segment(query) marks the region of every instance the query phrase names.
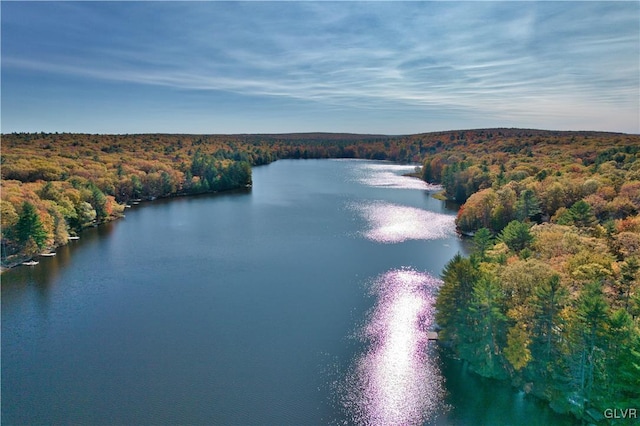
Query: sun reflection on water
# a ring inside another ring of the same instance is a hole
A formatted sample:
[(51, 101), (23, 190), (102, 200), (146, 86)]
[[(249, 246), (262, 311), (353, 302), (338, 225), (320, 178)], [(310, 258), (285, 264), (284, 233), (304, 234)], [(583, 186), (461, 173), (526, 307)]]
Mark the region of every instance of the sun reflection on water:
[(405, 176), (402, 174), (415, 172), (415, 165), (400, 165), (388, 163), (359, 163), (354, 171), (357, 177), (357, 181), (368, 186), (401, 189), (410, 189), (434, 191), (440, 190), (442, 186), (430, 184), (418, 178)]
[(379, 201), (366, 203), (355, 203), (351, 205), (352, 209), (360, 213), (368, 221), (369, 229), (363, 233), (364, 238), (381, 243), (399, 243), (408, 240), (428, 240), (444, 238), (451, 235), (455, 228), (454, 224), (455, 216), (440, 214), (427, 210)]
[(391, 270), (382, 275), (373, 283), (372, 290), (379, 300), (359, 336), (369, 345), (367, 351), (357, 359), (351, 372), (347, 377), (343, 399), (343, 405), (353, 423), (364, 425), (421, 425), (443, 408), (443, 379), (433, 359), (429, 358), (427, 351), (427, 332), (433, 320), (434, 292), (440, 282), (427, 274), (408, 269)]

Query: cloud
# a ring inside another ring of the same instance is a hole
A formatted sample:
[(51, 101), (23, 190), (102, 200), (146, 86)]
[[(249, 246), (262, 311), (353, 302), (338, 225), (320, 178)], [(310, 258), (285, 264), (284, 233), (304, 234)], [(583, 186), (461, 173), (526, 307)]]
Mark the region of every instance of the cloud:
[(223, 91), (245, 96), (281, 98), (363, 110), (415, 109), (430, 112), (437, 110), (516, 121), (536, 117), (572, 118), (577, 112), (595, 117), (603, 113), (630, 118), (638, 113), (639, 38), (638, 5), (634, 3), (484, 3), (326, 3), (322, 2), (264, 3), (143, 3), (81, 4), (63, 10), (67, 19), (54, 24), (39, 17), (44, 28), (29, 36), (30, 25), (11, 22), (3, 46), (3, 67), (103, 80), (124, 82), (190, 91)]

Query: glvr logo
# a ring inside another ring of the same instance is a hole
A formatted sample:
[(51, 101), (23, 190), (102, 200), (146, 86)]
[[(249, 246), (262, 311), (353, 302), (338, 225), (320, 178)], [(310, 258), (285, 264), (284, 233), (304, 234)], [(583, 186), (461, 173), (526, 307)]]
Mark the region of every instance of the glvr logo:
[(627, 409), (604, 409), (604, 417), (608, 419), (637, 419), (637, 409), (633, 408), (629, 408)]

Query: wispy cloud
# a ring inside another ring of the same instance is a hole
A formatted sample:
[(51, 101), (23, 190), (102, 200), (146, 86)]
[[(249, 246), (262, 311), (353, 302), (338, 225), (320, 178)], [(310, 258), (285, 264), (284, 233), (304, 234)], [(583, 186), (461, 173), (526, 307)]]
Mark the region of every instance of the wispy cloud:
[[(437, 110), (531, 125), (558, 127), (561, 121), (574, 125), (586, 121), (615, 119), (622, 130), (638, 132), (640, 35), (638, 3), (534, 3), (439, 3), (191, 3), (78, 4), (48, 7), (55, 13), (66, 16), (58, 22), (39, 15), (41, 29), (27, 35), (29, 25), (17, 22), (12, 8), (3, 13), (3, 26), (8, 19), (9, 29), (3, 33), (3, 67), (79, 77), (99, 81), (116, 81), (191, 91), (223, 91), (251, 97), (280, 98), (360, 110), (413, 109), (426, 112)], [(40, 8), (20, 6), (15, 15), (37, 13)]]

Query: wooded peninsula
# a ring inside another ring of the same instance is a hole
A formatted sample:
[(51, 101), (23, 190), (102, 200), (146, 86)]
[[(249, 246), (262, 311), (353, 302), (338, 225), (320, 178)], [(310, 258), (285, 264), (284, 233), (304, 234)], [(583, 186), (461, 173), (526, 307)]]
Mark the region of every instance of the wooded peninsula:
[(398, 136), (319, 133), (247, 135), (178, 135), (168, 134), (102, 135), (59, 133), (16, 133), (2, 135), (1, 257), (3, 266), (12, 266), (66, 243), (86, 228), (121, 217), (127, 204), (143, 200), (233, 190), (252, 186), (251, 168), (281, 159), (329, 158), (353, 158), (383, 160), (419, 164), (416, 174), (426, 181), (443, 185), (441, 196), (461, 204), (456, 221), (459, 232), (474, 239), (471, 257), (455, 256), (442, 272), (443, 283), (436, 304), (440, 339), (481, 376), (511, 380), (514, 385), (549, 402), (554, 409), (594, 422), (606, 422), (605, 410), (640, 409), (640, 135), (594, 132), (568, 132), (516, 129), (483, 129)]

